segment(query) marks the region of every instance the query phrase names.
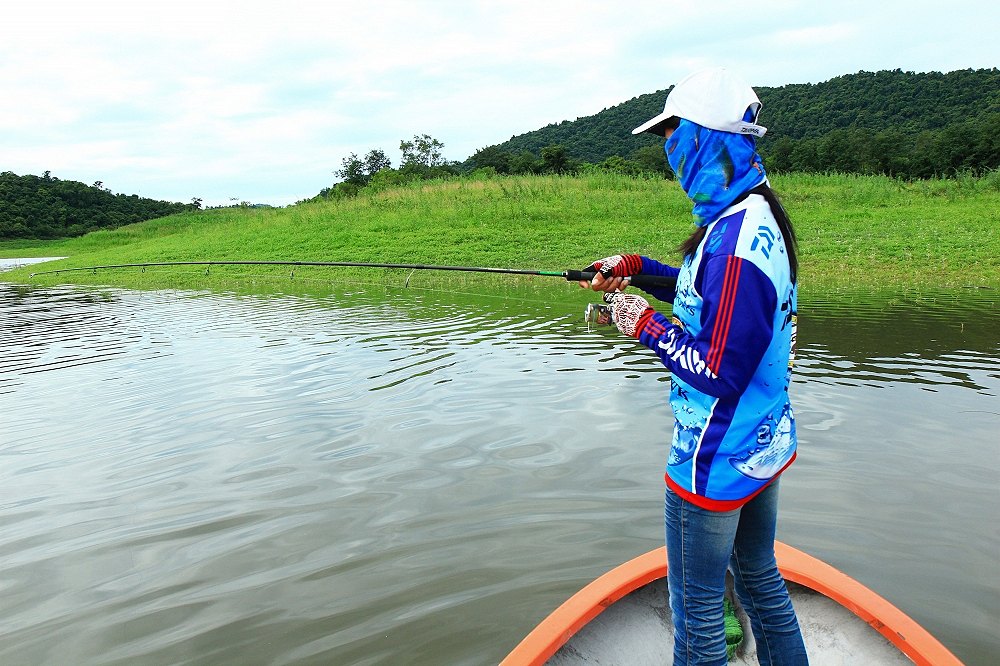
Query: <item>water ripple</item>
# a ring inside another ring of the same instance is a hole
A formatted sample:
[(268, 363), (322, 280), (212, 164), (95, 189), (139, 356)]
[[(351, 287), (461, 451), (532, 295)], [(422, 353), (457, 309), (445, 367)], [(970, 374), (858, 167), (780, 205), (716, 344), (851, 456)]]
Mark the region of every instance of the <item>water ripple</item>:
[[(0, 286), (0, 589), (1, 663), (36, 663), (496, 663), (541, 616), (607, 567), (661, 543), (662, 468), (671, 429), (665, 372), (648, 351), (608, 330), (587, 330), (577, 306), (424, 292), (375, 290), (307, 297), (65, 288), (29, 289)], [(992, 305), (971, 313), (948, 301), (922, 308), (858, 303), (803, 308), (800, 359), (792, 389), (802, 443), (799, 460), (783, 484), (785, 539), (829, 557), (850, 573), (874, 571), (896, 602), (923, 601), (922, 580), (966, 625), (933, 615), (925, 622), (957, 645), (983, 645), (991, 597), (971, 572), (990, 570), (1000, 535), (981, 530), (996, 510), (999, 328)]]

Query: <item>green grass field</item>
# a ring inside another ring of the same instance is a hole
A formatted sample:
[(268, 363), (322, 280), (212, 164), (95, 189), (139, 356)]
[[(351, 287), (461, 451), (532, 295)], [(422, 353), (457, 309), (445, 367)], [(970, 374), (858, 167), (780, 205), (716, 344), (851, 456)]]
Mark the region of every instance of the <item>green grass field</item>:
[[(1, 257), (68, 256), (66, 260), (4, 273), (3, 281), (45, 285), (70, 282), (144, 288), (215, 288), (245, 290), (290, 275), (288, 268), (188, 268), (124, 269), (31, 276), (32, 271), (92, 265), (164, 261), (249, 260), (335, 261), (461, 265), (550, 270), (578, 268), (597, 258), (620, 252), (639, 252), (676, 264), (676, 245), (691, 232), (690, 203), (675, 182), (602, 173), (575, 176), (475, 177), (423, 182), (343, 200), (303, 204), (282, 209), (237, 208), (190, 212), (62, 241), (0, 243)], [(885, 177), (791, 174), (771, 179), (795, 223), (799, 238), (801, 291), (849, 289), (877, 290), (1000, 287), (1000, 171), (986, 175), (909, 183)], [(394, 270), (296, 269), (297, 279), (329, 283), (393, 281), (401, 284), (406, 275)], [(419, 275), (421, 285), (492, 284), (545, 279), (434, 272)]]

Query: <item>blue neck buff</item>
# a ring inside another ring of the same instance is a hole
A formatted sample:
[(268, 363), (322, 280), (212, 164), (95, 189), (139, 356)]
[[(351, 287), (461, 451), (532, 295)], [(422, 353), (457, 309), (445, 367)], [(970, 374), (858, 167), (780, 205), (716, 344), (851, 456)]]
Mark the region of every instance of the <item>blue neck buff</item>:
[(669, 163), (681, 186), (694, 204), (693, 215), (695, 224), (700, 227), (712, 222), (741, 195), (764, 181), (766, 176), (762, 161), (755, 148), (755, 139), (749, 136), (709, 129), (682, 118), (679, 125), (665, 144), (664, 149)]

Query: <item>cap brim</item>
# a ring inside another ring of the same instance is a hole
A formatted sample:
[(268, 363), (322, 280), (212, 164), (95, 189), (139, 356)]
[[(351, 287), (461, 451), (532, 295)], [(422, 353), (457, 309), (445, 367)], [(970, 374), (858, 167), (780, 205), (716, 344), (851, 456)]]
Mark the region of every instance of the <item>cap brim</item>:
[(664, 111), (632, 130), (632, 134), (634, 135), (649, 131), (659, 125), (663, 123), (676, 114), (668, 111)]

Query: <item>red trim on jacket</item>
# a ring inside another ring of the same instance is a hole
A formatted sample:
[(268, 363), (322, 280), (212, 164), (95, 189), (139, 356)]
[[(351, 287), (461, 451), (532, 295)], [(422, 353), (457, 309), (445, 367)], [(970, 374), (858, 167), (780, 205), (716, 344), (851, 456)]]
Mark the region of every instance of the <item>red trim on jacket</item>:
[(735, 500), (716, 500), (692, 493), (679, 485), (666, 472), (664, 476), (667, 486), (681, 498), (697, 506), (712, 511), (724, 512), (737, 509), (747, 503), (766, 488), (788, 468), (797, 457), (797, 450), (783, 468), (763, 486), (746, 498)]
[(711, 345), (707, 353), (705, 360), (712, 372), (718, 376), (732, 320), (742, 261), (739, 257), (729, 256), (727, 260), (725, 274), (715, 323), (713, 328)]

